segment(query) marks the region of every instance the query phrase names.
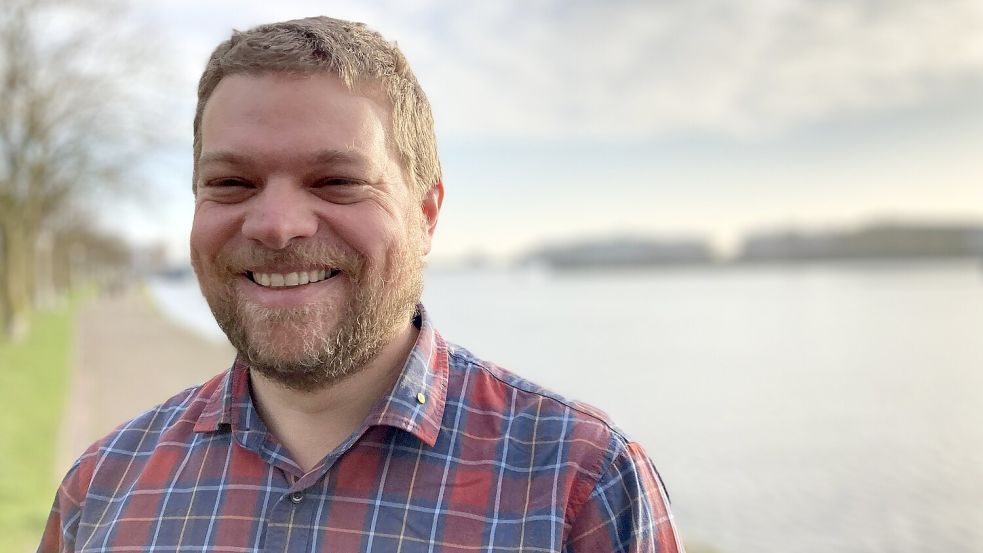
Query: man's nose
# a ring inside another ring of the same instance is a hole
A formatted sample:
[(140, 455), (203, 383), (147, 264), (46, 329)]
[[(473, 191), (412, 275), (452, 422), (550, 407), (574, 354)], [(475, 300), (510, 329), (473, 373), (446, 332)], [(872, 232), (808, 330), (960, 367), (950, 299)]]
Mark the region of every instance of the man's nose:
[(318, 219), (310, 204), (311, 199), (304, 189), (285, 182), (275, 182), (271, 181), (253, 198), (242, 227), (244, 237), (258, 242), (271, 249), (284, 249), (293, 239), (313, 236), (317, 232)]

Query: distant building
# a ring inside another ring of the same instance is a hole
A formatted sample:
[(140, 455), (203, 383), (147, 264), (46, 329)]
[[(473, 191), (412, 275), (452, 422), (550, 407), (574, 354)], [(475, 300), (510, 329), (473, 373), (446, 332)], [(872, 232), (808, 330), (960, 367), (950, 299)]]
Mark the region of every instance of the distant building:
[(559, 269), (637, 267), (697, 264), (706, 264), (714, 261), (712, 251), (704, 241), (697, 239), (663, 240), (640, 238), (618, 238), (606, 240), (596, 240), (584, 242), (552, 245), (539, 248), (524, 256), (522, 263), (540, 264)]
[(871, 225), (859, 229), (821, 232), (804, 232), (793, 230), (754, 234), (745, 240), (738, 261), (748, 262), (765, 261), (788, 261), (848, 259), (923, 258), (983, 256), (983, 226), (959, 225), (910, 225), (894, 223)]

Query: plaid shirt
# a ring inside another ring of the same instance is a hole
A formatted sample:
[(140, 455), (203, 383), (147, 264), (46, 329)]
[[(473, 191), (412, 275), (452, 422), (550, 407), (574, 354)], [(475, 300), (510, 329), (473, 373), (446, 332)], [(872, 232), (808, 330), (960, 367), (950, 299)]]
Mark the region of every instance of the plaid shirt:
[(675, 531), (661, 482), (646, 454), (595, 409), (562, 398), (444, 341), (423, 313), (417, 320), (421, 333), (396, 385), (353, 434), (306, 475), (263, 423), (250, 396), (248, 368), (240, 362), (203, 385), (185, 391), (122, 426), (89, 448), (70, 470), (57, 493), (39, 551), (276, 552), (602, 552), (677, 552), (683, 549)]

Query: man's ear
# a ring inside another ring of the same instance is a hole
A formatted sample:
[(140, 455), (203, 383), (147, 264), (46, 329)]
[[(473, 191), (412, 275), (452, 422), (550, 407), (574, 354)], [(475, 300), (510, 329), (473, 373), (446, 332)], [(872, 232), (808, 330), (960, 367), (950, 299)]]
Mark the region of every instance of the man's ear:
[(426, 254), (430, 252), (432, 239), (436, 226), (443, 200), (444, 194), (444, 187), (442, 181), (437, 181), (423, 197), (421, 200), (421, 208), (423, 216), (423, 253)]

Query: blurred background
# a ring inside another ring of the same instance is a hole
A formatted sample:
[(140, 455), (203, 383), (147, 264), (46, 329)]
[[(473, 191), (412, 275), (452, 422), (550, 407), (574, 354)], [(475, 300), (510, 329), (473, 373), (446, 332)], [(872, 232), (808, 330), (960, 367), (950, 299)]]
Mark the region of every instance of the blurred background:
[(428, 269), (424, 303), (444, 336), (541, 384), (604, 409), (649, 451), (668, 487), (679, 528), (692, 552), (983, 552), (983, 111), (983, 4), (976, 0), (774, 0), (453, 2), (449, 0), (242, 3), (5, 0), (0, 17), (0, 530), (0, 550), (27, 551), (36, 543), (59, 478), (89, 443), (138, 411), (222, 370), (233, 355), (202, 300), (189, 268), (187, 238), (192, 217), (191, 142), (197, 80), (211, 49), (236, 29), (318, 13), (365, 22), (400, 44), (433, 104), (447, 193)]

